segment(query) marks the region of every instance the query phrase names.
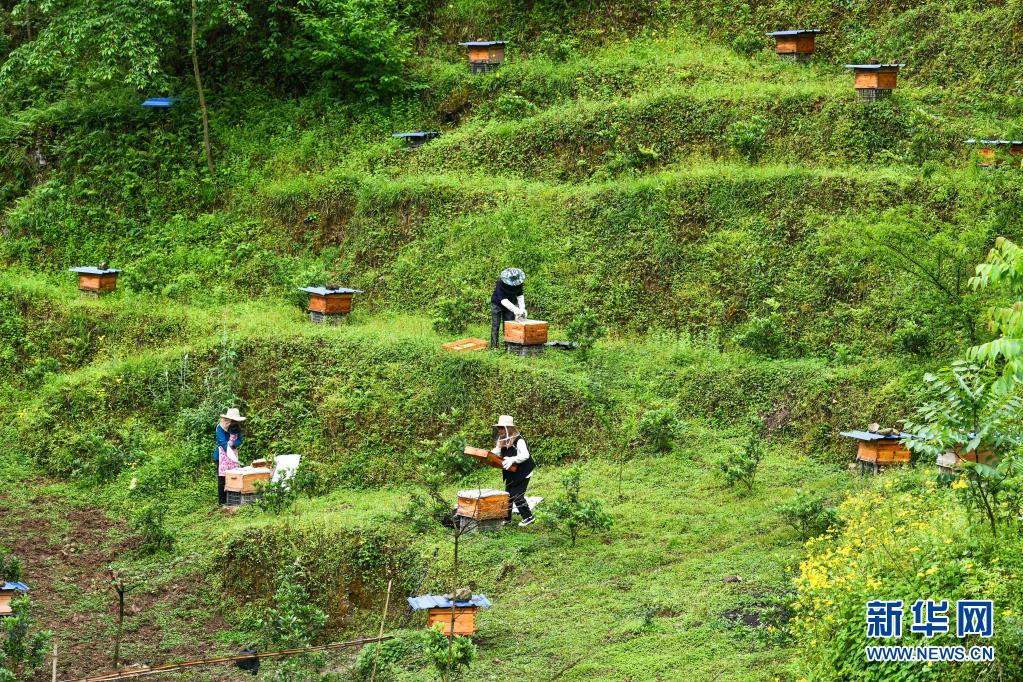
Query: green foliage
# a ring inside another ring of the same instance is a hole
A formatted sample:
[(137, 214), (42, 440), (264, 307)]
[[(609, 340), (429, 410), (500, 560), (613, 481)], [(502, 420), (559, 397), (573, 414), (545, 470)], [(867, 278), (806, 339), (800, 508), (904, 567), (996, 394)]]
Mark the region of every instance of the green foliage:
[(21, 560), (15, 555), (4, 547), (0, 547), (0, 582), (16, 582), (21, 580), (23, 575), (23, 566)]
[(479, 296), (464, 281), (453, 296), (445, 297), (438, 300), (436, 306), (436, 315), (432, 325), (436, 332), (443, 334), (462, 334), (468, 325), (477, 317), (480, 306)]
[(766, 148), (768, 135), (768, 120), (761, 116), (756, 116), (749, 119), (737, 121), (731, 124), (727, 132), (727, 142), (743, 159), (750, 163), (755, 163), (760, 159)]
[(641, 418), (638, 425), (638, 432), (650, 449), (657, 453), (671, 452), (682, 432), (683, 425), (675, 409), (670, 407), (662, 407), (646, 411)]
[(585, 532), (606, 532), (613, 526), (613, 519), (603, 508), (602, 503), (598, 500), (585, 499), (581, 495), (581, 467), (577, 466), (568, 470), (561, 478), (563, 494), (546, 505), (548, 512), (555, 526), (563, 530), (570, 538), (573, 547), (580, 533)]
[(766, 315), (753, 317), (738, 330), (734, 337), (735, 342), (741, 347), (761, 356), (772, 358), (778, 357), (784, 348), (785, 338), (781, 316), (778, 310), (780, 305), (775, 299), (768, 299), (764, 302), (769, 311)]
[(281, 568), (276, 579), (278, 587), (273, 597), (272, 605), (264, 616), (262, 622), (265, 640), (268, 645), (278, 647), (301, 647), (316, 644), (327, 622), (327, 615), (312, 603), (308, 593), (302, 583), (307, 577), (301, 565), (296, 562)]
[(951, 451), (961, 456), (971, 452), (990, 453), (997, 459), (993, 462), (964, 462), (970, 495), (968, 499), (979, 514), (976, 518), (987, 522), (995, 534), (1000, 520), (1018, 518), (1017, 504), (1005, 508), (998, 499), (1009, 483), (1013, 487), (1019, 472), (1018, 450), (1023, 442), (1023, 430), (1019, 425), (1022, 403), (1019, 396), (1002, 392), (997, 371), (988, 366), (983, 367), (969, 361), (958, 361), (942, 371), (924, 376), (924, 400), (918, 410), (919, 421), (906, 423), (905, 429), (919, 437), (904, 441), (912, 452), (932, 459)]
[(798, 531), (801, 541), (818, 536), (837, 524), (838, 520), (837, 510), (829, 505), (825, 495), (806, 492), (799, 490), (792, 502), (779, 506), (778, 510), (784, 521)]
[(478, 653), (476, 646), (471, 639), (461, 636), (449, 638), (444, 635), (443, 625), (439, 623), (424, 633), (426, 656), (433, 664), (440, 678), (445, 682), (460, 679), (470, 668)]
[(589, 356), (597, 342), (606, 335), (607, 331), (591, 308), (585, 308), (573, 318), (566, 328), (567, 337), (570, 342), (577, 344), (577, 353), (584, 359)]
[(167, 507), (157, 502), (146, 506), (133, 520), (132, 527), (141, 537), (140, 551), (149, 554), (171, 549), (175, 541), (175, 536), (166, 526)]
[(360, 682), (368, 682), (374, 678), (383, 682), (395, 679), (400, 670), (406, 667), (411, 667), (413, 663), (421, 665), (424, 654), (424, 647), (427, 640), (432, 638), (426, 632), (399, 632), (391, 639), (378, 643), (367, 644), (359, 650), (353, 670), (353, 677)]
[(976, 275), (970, 282), (973, 287), (979, 289), (995, 288), (1003, 290), (1016, 301), (1010, 305), (997, 306), (989, 309), (988, 314), (991, 330), (999, 336), (993, 340), (982, 344), (970, 352), (973, 358), (986, 363), (1004, 362), (1004, 369), (998, 388), (1005, 390), (1017, 383), (1023, 376), (1023, 345), (1023, 318), (1019, 313), (1023, 305), (1020, 300), (1023, 295), (1023, 250), (1013, 242), (1000, 236), (984, 263), (977, 266)]
[[(34, 615), (36, 610), (28, 596), (16, 592), (10, 603), (12, 613), (0, 620), (0, 682), (30, 682), (42, 670), (45, 657), (52, 634), (37, 628)], [(4, 552), (0, 552), (0, 581), (5, 578), (15, 580), (20, 573), (20, 564), (16, 558)]]
[(282, 478), (275, 481), (258, 481), (256, 485), (258, 500), (258, 506), (263, 510), (276, 516), (291, 510), (299, 497), (297, 491), (290, 481)]
[(764, 454), (760, 436), (756, 433), (751, 433), (742, 449), (732, 449), (719, 463), (719, 468), (728, 487), (733, 488), (740, 485), (744, 488), (746, 493), (752, 492), (759, 466), (763, 459)]

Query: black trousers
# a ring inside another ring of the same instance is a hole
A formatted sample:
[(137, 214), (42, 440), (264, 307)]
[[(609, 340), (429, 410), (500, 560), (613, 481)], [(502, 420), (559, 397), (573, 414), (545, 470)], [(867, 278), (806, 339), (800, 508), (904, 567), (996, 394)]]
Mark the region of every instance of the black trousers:
[(518, 482), (506, 482), (506, 490), (509, 494), (509, 499), (507, 520), (511, 522), (513, 505), (517, 508), (522, 519), (525, 520), (532, 517), (525, 494), (529, 484), (529, 477)]
[(491, 303), (491, 319), (492, 323), (490, 348), (495, 349), (499, 348), (500, 334), (502, 327), (504, 321), (513, 320), (515, 316), (502, 305)]
[(225, 477), (218, 475), (217, 480), (218, 478), (217, 490), (218, 488), (218, 501), (220, 505), (225, 505), (227, 501), (225, 489)]

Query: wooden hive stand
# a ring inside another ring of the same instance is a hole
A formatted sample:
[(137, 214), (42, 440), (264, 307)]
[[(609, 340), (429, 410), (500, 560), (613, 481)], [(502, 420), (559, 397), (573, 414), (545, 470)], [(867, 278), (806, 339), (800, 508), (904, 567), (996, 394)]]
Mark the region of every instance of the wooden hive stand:
[(470, 67), (472, 74), (488, 73), (497, 69), (502, 65), (505, 59), (505, 49), (508, 41), (470, 41), (459, 43), (463, 47), (467, 48)]
[(308, 311), (312, 322), (322, 324), (336, 324), (342, 320), (351, 312), (353, 295), (365, 293), (361, 290), (339, 287), (300, 287), (299, 290), (309, 293), (309, 300)]
[(895, 434), (884, 434), (867, 431), (848, 431), (839, 435), (857, 440), (858, 444), (856, 459), (860, 466), (861, 473), (865, 473), (869, 470), (877, 474), (882, 467), (898, 466), (910, 462), (910, 452), (901, 441), (907, 438), (914, 438), (912, 434), (902, 432)]
[(11, 602), (18, 593), (29, 592), (29, 587), (25, 584), (21, 582), (5, 582), (0, 585), (0, 618), (8, 616), (12, 614)]
[(1014, 158), (1023, 157), (1023, 141), (1009, 140), (984, 140), (970, 139), (965, 141), (965, 144), (974, 146), (976, 154), (979, 158), (978, 164), (983, 167), (991, 167), (1002, 164), (1007, 158)]
[(504, 326), (504, 339), (508, 352), (522, 356), (540, 355), (544, 352), (548, 338), (548, 322), (539, 320), (520, 320), (518, 321), (505, 321)]
[(899, 70), (906, 64), (895, 64), (867, 63), (869, 64), (846, 65), (846, 68), (853, 70), (855, 78), (854, 86), (857, 92), (858, 100), (863, 103), (870, 103), (890, 96), (896, 86)]
[[(427, 628), (432, 628), (436, 624), (441, 624), (445, 636), (455, 635), (470, 636), (476, 632), (476, 614), (480, 608), (488, 608), (492, 605), (484, 594), (477, 595), (473, 594), (470, 600), (452, 603), (445, 595), (425, 595), (417, 597), (409, 597), (408, 602), (414, 611), (426, 610), (427, 614)], [(454, 609), (454, 626), (452, 629), (452, 605)]]
[(82, 266), (69, 269), (68, 271), (78, 273), (78, 288), (83, 295), (93, 297), (112, 292), (116, 289), (117, 278), (121, 270), (109, 268), (101, 268), (90, 266)]
[(793, 29), (770, 32), (766, 34), (775, 38), (776, 42), (775, 52), (780, 58), (803, 63), (809, 61), (815, 51), (815, 37), (822, 30), (818, 29)]

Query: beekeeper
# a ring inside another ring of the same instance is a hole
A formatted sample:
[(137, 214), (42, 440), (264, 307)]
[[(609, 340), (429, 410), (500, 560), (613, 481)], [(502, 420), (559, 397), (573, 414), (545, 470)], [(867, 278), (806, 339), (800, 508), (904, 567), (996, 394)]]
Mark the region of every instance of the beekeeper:
[(526, 274), (519, 268), (506, 268), (501, 273), (491, 298), (491, 316), (492, 320), (491, 341), (490, 347), (496, 350), (499, 346), (499, 332), (503, 333), (503, 324), (507, 321), (526, 319), (527, 315), (525, 304), (523, 286)]
[[(527, 445), (518, 428), (514, 423), (512, 416), (502, 414), (494, 428), (496, 442), (492, 452), (502, 457), (502, 474), (509, 500), (507, 520), (511, 521), (513, 505), (518, 511), (521, 518), (519, 526), (525, 527), (533, 523), (535, 518), (530, 509), (526, 497), (526, 492), (535, 467), (535, 463), (529, 452)], [(510, 470), (514, 464), (516, 471)]]
[(241, 466), (238, 453), (238, 449), (243, 439), (241, 425), (246, 419), (237, 408), (231, 407), (226, 413), (221, 415), (215, 429), (216, 446), (213, 452), (213, 461), (217, 463), (218, 473), (217, 487), (219, 505), (225, 505), (227, 500), (225, 491), (226, 471)]

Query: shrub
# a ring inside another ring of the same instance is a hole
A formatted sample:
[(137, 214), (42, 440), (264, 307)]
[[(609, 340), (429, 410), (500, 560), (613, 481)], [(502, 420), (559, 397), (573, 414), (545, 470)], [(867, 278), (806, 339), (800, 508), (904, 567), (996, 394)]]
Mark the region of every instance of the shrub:
[(728, 144), (744, 159), (750, 163), (756, 163), (761, 157), (765, 149), (767, 141), (767, 129), (768, 121), (764, 118), (757, 115), (748, 119), (736, 121), (729, 126), (727, 133)]
[(281, 479), (274, 481), (260, 481), (256, 483), (256, 488), (259, 495), (258, 502), (259, 508), (274, 515), (279, 515), (291, 509), (297, 500), (297, 493), (295, 487), (291, 485), (290, 480)]
[(719, 467), (724, 477), (726, 483), (731, 489), (741, 484), (747, 493), (752, 492), (758, 468), (763, 458), (763, 450), (759, 435), (751, 434), (743, 448), (734, 450), (720, 462)]
[(436, 305), (433, 326), (438, 333), (445, 334), (461, 334), (471, 322), (479, 307), (478, 298), (470, 287), (463, 283), (454, 295), (439, 299)]
[(469, 669), (478, 652), (476, 646), (468, 637), (458, 636), (451, 638), (446, 637), (443, 632), (443, 626), (439, 623), (424, 633), (425, 647), (427, 657), (433, 664), (442, 680), (446, 682), (456, 679)]
[(142, 541), (139, 549), (145, 553), (155, 553), (165, 549), (169, 549), (173, 546), (175, 539), (174, 534), (165, 527), (166, 506), (159, 504), (150, 504), (142, 512), (136, 516), (132, 523), (133, 529), (140, 534)]
[(650, 448), (655, 452), (662, 453), (671, 451), (682, 430), (682, 424), (675, 410), (669, 406), (646, 411), (641, 418), (638, 427), (639, 434)]
[[(37, 631), (34, 616), (34, 608), (28, 596), (17, 592), (10, 604), (12, 613), (0, 620), (0, 682), (27, 682), (34, 679), (42, 669), (51, 636), (50, 631)], [(21, 561), (0, 547), (0, 580), (18, 580), (21, 575)]]
[(580, 494), (581, 486), (581, 467), (575, 466), (563, 475), (561, 481), (564, 491), (563, 496), (552, 501), (548, 509), (556, 527), (563, 529), (570, 537), (572, 546), (575, 545), (578, 535), (584, 531), (597, 532), (610, 530), (613, 523), (611, 516), (605, 512), (600, 501), (583, 499)]
[(802, 542), (822, 534), (837, 522), (837, 512), (835, 508), (828, 506), (826, 498), (822, 495), (818, 495), (797, 491), (796, 497), (790, 502), (780, 506), (778, 510), (785, 522), (797, 530)]
[(582, 358), (588, 357), (597, 341), (605, 336), (607, 332), (606, 328), (602, 326), (594, 312), (587, 308), (575, 316), (566, 328), (567, 335), (570, 342), (577, 344), (577, 351)]
[(739, 346), (764, 357), (775, 358), (780, 355), (785, 339), (780, 316), (776, 313), (771, 313), (765, 316), (754, 317), (741, 327), (735, 337), (735, 341)]
[[(302, 583), (306, 576), (302, 567), (297, 561), (281, 569), (277, 575), (277, 587), (270, 606), (260, 620), (265, 645), (275, 648), (292, 648), (307, 647), (318, 643), (327, 623), (327, 614), (314, 604)], [(275, 669), (273, 679), (282, 682), (294, 682), (305, 679), (320, 679), (310, 673), (309, 669), (318, 667), (319, 658), (308, 655), (290, 656)]]

